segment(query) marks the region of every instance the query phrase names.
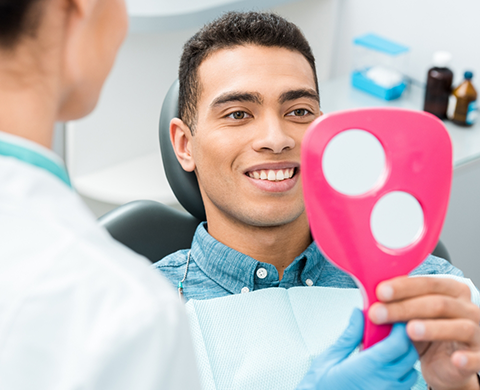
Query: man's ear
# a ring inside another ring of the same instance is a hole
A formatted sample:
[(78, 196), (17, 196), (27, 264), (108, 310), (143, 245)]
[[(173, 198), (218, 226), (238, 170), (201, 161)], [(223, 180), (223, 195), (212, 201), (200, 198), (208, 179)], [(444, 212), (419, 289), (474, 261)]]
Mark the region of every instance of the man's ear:
[(189, 128), (181, 119), (177, 118), (173, 118), (170, 123), (170, 139), (177, 158), (182, 167), (185, 171), (190, 172), (194, 171), (196, 167), (192, 152), (192, 136), (191, 132)]

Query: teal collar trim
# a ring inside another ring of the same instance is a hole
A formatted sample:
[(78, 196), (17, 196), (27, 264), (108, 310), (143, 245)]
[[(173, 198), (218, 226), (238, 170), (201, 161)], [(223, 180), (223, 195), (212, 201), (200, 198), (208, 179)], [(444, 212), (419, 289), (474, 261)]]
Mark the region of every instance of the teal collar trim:
[(72, 187), (68, 174), (65, 168), (47, 157), (31, 149), (0, 140), (0, 155), (17, 158), (22, 161), (46, 170), (57, 177), (70, 187)]

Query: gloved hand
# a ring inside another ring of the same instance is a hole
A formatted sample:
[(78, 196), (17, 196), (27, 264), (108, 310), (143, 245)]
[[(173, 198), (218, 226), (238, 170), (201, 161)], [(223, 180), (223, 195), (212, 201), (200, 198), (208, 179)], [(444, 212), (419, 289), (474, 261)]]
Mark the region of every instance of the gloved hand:
[(410, 389), (416, 382), (417, 374), (413, 366), (418, 359), (418, 355), (414, 346), (406, 333), (405, 324), (395, 324), (389, 336), (375, 345), (354, 355), (349, 356), (360, 343), (363, 335), (364, 318), (361, 310), (355, 309), (350, 319), (349, 325), (337, 342), (315, 359), (309, 371), (297, 388), (297, 390), (369, 389), (382, 390)]

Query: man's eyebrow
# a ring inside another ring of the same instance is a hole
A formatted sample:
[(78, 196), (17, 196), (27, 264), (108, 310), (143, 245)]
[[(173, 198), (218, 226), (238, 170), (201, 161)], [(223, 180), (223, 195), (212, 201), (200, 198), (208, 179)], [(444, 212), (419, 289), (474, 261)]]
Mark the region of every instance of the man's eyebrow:
[(263, 100), (260, 94), (251, 92), (227, 92), (215, 98), (210, 105), (212, 107), (216, 107), (223, 104), (231, 102), (250, 102), (258, 104), (263, 104)]
[(288, 101), (291, 101), (302, 98), (306, 98), (314, 100), (319, 103), (320, 102), (319, 93), (312, 89), (300, 89), (296, 90), (291, 90), (283, 93), (279, 98), (280, 105)]

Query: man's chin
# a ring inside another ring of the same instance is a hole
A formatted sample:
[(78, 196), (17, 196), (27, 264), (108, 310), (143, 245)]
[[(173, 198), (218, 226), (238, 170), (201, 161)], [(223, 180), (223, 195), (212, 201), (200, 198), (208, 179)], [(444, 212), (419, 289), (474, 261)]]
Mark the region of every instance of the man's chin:
[(242, 199), (238, 199), (236, 205), (209, 202), (205, 202), (205, 208), (209, 225), (217, 220), (223, 220), (230, 224), (246, 227), (267, 228), (271, 228), (282, 227), (290, 224), (303, 223), (308, 224), (303, 202), (283, 202), (275, 204), (271, 203), (260, 202), (242, 201)]
[(279, 215), (278, 213), (269, 215), (269, 214), (249, 216), (245, 216), (243, 219), (244, 224), (249, 225), (253, 227), (264, 228), (271, 228), (282, 227), (287, 225), (292, 224), (298, 220), (302, 216), (303, 212), (299, 213), (296, 213), (292, 215)]

